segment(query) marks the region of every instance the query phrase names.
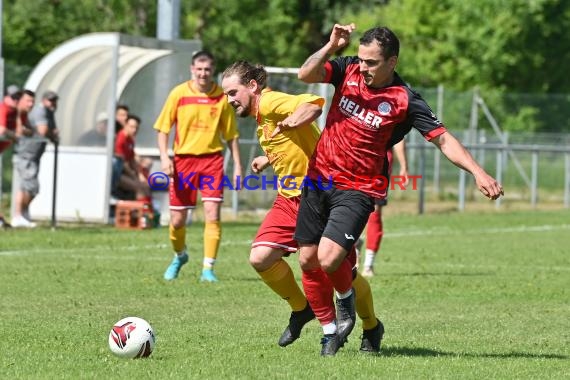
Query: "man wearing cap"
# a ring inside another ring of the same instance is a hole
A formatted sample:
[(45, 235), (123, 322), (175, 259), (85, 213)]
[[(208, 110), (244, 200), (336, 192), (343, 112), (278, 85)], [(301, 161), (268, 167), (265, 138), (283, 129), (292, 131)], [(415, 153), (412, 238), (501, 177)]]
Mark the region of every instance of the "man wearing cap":
[(32, 201), (39, 192), (39, 184), (38, 177), (40, 160), (45, 150), (47, 142), (40, 139), (48, 139), (55, 144), (58, 140), (58, 130), (55, 122), (54, 113), (57, 107), (58, 95), (53, 91), (47, 91), (43, 94), (41, 102), (34, 107), (28, 116), (28, 123), (24, 124), (23, 134), (16, 147), (17, 157), (15, 164), (20, 180), (20, 189), (16, 195), (15, 204), (15, 213), (12, 223), (13, 227), (25, 227), (30, 228), (35, 226), (35, 223), (31, 222), (29, 214), (29, 206)]
[(19, 99), (22, 95), (22, 91), (15, 85), (11, 85), (7, 87), (3, 100), (0, 104), (0, 154), (13, 143), (17, 138), (17, 120), (18, 112), (16, 107)]
[[(18, 112), (16, 106), (23, 92), (16, 85), (11, 85), (7, 87), (2, 103), (0, 101), (0, 155), (17, 139), (19, 132), (17, 130), (18, 122), (17, 124)], [(0, 227), (5, 228), (12, 227), (4, 218), (0, 211)]]

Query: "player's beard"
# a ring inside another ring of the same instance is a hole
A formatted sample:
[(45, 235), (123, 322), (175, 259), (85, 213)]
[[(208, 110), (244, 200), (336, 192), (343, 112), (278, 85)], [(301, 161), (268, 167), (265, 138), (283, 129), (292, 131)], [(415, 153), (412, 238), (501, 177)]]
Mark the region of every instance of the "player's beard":
[(244, 118), (249, 116), (251, 109), (249, 106), (244, 106), (240, 104), (235, 108), (236, 114), (240, 117), (244, 117)]

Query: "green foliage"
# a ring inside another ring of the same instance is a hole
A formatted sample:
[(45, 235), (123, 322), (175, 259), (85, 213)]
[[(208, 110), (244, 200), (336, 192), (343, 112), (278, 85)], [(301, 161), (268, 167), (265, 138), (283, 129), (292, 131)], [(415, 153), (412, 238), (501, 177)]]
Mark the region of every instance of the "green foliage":
[(156, 27), (156, 2), (152, 0), (137, 0), (133, 1), (113, 0), (109, 1), (97, 0), (15, 0), (8, 2), (4, 1), (3, 23), (5, 32), (4, 37), (4, 54), (7, 61), (30, 65), (35, 65), (39, 60), (56, 46), (78, 35), (93, 32), (119, 32), (137, 35), (154, 35)]
[(357, 20), (360, 32), (377, 25), (388, 25), (400, 38), (402, 47), (399, 66), (400, 72), (411, 82), (418, 86), (435, 86), (442, 83), (449, 87), (464, 90), (479, 86), (483, 89), (497, 88), (501, 90), (551, 92), (570, 90), (570, 77), (564, 74), (565, 67), (559, 63), (569, 61), (570, 35), (566, 32), (570, 27), (570, 9), (564, 0), (481, 0), (477, 1), (449, 0), (430, 2), (419, 0), (390, 1), (387, 5), (355, 13), (350, 21)]

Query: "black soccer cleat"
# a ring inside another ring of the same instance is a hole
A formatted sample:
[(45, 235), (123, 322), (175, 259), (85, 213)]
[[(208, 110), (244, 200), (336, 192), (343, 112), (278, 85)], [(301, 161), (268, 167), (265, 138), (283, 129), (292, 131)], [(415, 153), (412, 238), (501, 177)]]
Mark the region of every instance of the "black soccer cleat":
[(348, 298), (342, 299), (337, 298), (336, 302), (337, 320), (337, 333), (339, 337), (342, 346), (347, 340), (348, 335), (351, 333), (355, 325), (356, 320), (355, 303), (355, 291), (353, 288), (352, 293)]
[(335, 334), (325, 334), (321, 340), (322, 348), (321, 352), (321, 356), (334, 356), (343, 344), (341, 342), (339, 335)]
[(303, 310), (296, 312), (292, 312), (289, 320), (289, 324), (281, 336), (278, 342), (279, 346), (284, 347), (289, 345), (299, 338), (301, 331), (305, 324), (314, 319), (315, 317), (314, 313), (311, 308), (307, 302), (307, 306)]
[(363, 330), (363, 332), (360, 350), (361, 352), (374, 353), (379, 353), (380, 351), (381, 340), (382, 340), (384, 333), (384, 326), (381, 321), (377, 319), (378, 323), (377, 326), (372, 329), (367, 330)]

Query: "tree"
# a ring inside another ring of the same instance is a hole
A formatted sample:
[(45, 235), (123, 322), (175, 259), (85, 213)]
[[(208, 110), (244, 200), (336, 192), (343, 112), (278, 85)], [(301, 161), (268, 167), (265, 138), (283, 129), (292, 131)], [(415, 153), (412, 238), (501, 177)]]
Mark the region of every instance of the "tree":
[(156, 24), (156, 2), (152, 0), (137, 0), (131, 1), (111, 0), (107, 1), (99, 0), (84, 0), (80, 1), (66, 0), (15, 0), (8, 2), (4, 1), (3, 23), (5, 32), (4, 37), (4, 55), (8, 63), (15, 63), (33, 66), (37, 64), (41, 58), (58, 45), (69, 39), (82, 34), (99, 31), (111, 31), (139, 35), (151, 36), (155, 34)]
[(570, 35), (566, 32), (570, 27), (570, 8), (565, 0), (480, 0), (476, 1), (454, 0), (443, 0), (435, 2), (427, 2), (423, 0), (390, 1), (387, 5), (364, 11), (349, 13), (344, 17), (358, 20), (359, 32), (380, 24), (389, 26), (400, 37), (402, 50), (400, 57), (399, 70), (409, 80), (419, 86), (435, 86), (442, 83), (453, 88), (466, 90), (476, 86), (512, 91), (561, 92), (570, 91), (570, 78), (565, 73), (565, 67), (559, 63), (570, 59)]

